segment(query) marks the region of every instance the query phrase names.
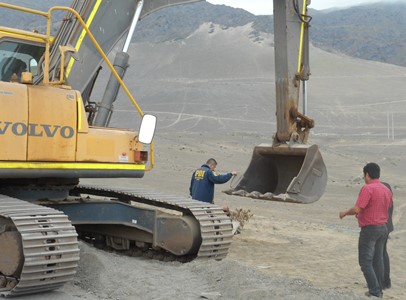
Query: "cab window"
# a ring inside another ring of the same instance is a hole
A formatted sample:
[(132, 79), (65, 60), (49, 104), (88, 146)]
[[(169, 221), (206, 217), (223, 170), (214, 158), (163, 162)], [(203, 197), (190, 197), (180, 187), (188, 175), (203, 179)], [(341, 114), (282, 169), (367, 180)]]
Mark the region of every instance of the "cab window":
[(0, 80), (9, 82), (12, 77), (14, 73), (19, 80), (22, 72), (28, 71), (33, 73), (34, 78), (38, 73), (38, 68), (39, 61), (45, 50), (44, 45), (30, 44), (25, 42), (17, 41), (6, 41), (2, 40), (4, 41), (0, 41)]

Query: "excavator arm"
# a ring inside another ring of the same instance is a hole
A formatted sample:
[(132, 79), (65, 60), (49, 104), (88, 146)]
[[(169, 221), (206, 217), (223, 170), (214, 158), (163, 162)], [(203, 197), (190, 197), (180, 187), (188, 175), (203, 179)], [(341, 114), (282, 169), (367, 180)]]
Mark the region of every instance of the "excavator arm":
[[(327, 171), (320, 152), (317, 145), (307, 145), (310, 130), (314, 125), (314, 121), (306, 115), (307, 99), (307, 83), (310, 73), (308, 59), (309, 40), (308, 35), (309, 23), (311, 19), (307, 12), (308, 0), (274, 0), (274, 36), (275, 58), (276, 132), (273, 137), (272, 144), (262, 144), (255, 147), (249, 167), (232, 189), (224, 192), (229, 194), (269, 200), (299, 203), (310, 203), (318, 200), (324, 192), (327, 181)], [(299, 103), (301, 86), (303, 90), (303, 110), (300, 112)]]
[(307, 15), (306, 1), (300, 1), (302, 5), (305, 5), (305, 10), (300, 10), (299, 1), (295, 0), (291, 1), (274, 1), (274, 8), (275, 12), (274, 17), (275, 63), (276, 108), (277, 131), (274, 137), (274, 145), (291, 141), (297, 143), (306, 143), (309, 134), (310, 128), (314, 127), (314, 121), (305, 115), (306, 112), (301, 113), (299, 109), (300, 89), (302, 82), (305, 94), (305, 82), (309, 79), (310, 73), (308, 58), (308, 51), (309, 47), (308, 34), (309, 25), (311, 17)]

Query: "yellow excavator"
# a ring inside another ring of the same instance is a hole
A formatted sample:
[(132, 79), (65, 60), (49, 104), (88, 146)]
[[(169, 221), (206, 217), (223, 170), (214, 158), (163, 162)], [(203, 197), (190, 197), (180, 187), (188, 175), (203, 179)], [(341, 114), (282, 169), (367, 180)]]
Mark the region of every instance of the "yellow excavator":
[[(307, 106), (307, 81), (310, 75), (309, 62), (309, 39), (308, 34), (311, 18), (308, 14), (307, 7), (311, 0), (273, 0), (274, 16), (275, 78), (276, 96), (276, 132), (273, 137), (273, 144), (261, 144), (255, 147), (250, 164), (244, 174), (224, 193), (266, 200), (299, 203), (311, 203), (320, 199), (325, 190), (327, 182), (327, 170), (317, 145), (307, 145), (310, 130), (314, 125), (314, 120), (306, 116)], [(299, 109), (300, 90), (302, 86), (303, 109), (301, 113)]]
[[(154, 116), (144, 114), (122, 80), (128, 65), (129, 56), (127, 52), (137, 21), (163, 7), (195, 1), (161, 0), (128, 0), (124, 1), (75, 0), (70, 7), (52, 7), (46, 12), (0, 2), (0, 9), (21, 15), (35, 15), (43, 20), (45, 32), (29, 31), (0, 26), (0, 250), (0, 296), (11, 296), (35, 293), (55, 289), (74, 278), (79, 259), (78, 236), (101, 247), (107, 247), (133, 255), (135, 251), (162, 258), (183, 258), (188, 260), (200, 257), (220, 260), (226, 256), (232, 239), (232, 224), (221, 208), (215, 205), (137, 188), (118, 189), (113, 186), (79, 186), (79, 178), (140, 178), (154, 165), (153, 137), (156, 121)], [(123, 90), (140, 115), (134, 117), (134, 126), (140, 125), (139, 130), (108, 127), (119, 88)], [(91, 94), (103, 63), (110, 69), (111, 74), (100, 103), (92, 101)], [(123, 49), (117, 53), (112, 64), (107, 56), (127, 32)], [(60, 29), (53, 35), (52, 26), (57, 22), (61, 23)]]
[[(163, 7), (197, 1), (167, 0), (73, 0), (71, 7), (53, 7), (45, 12), (0, 2), (0, 9), (37, 16), (44, 19), (44, 32), (24, 30), (0, 26), (0, 259), (0, 296), (12, 296), (35, 293), (56, 289), (74, 278), (79, 259), (78, 236), (101, 247), (106, 247), (132, 254), (141, 252), (162, 258), (211, 258), (219, 260), (226, 256), (233, 236), (231, 221), (219, 206), (189, 199), (135, 188), (118, 189), (118, 187), (79, 185), (80, 178), (140, 178), (154, 166), (154, 148), (152, 143), (156, 120), (154, 116), (144, 114), (123, 81), (129, 58), (127, 52), (137, 21)], [(274, 0), (277, 115), (277, 131), (272, 145), (260, 145), (255, 148), (251, 164), (238, 184), (230, 193), (274, 200), (307, 203), (317, 200), (323, 194), (328, 174), (316, 144), (308, 147), (307, 140), (313, 121), (298, 111), (299, 87), (308, 77), (306, 56), (308, 16), (306, 0)], [(125, 93), (140, 115), (134, 118), (134, 126), (139, 125), (139, 130), (111, 128), (109, 124), (119, 89)], [(93, 101), (92, 92), (103, 64), (109, 68), (111, 75), (100, 102)], [(123, 50), (117, 53), (112, 64), (107, 56), (126, 33)], [(62, 25), (54, 35), (51, 28), (57, 21)], [(57, 12), (64, 12), (64, 16), (56, 21)]]

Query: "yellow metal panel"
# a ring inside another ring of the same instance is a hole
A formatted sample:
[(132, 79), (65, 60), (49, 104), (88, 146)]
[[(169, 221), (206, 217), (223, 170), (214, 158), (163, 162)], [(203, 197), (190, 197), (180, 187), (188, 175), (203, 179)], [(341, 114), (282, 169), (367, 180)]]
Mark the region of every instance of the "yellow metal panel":
[(26, 161), (27, 142), (27, 137), (26, 133), (27, 129), (28, 117), (27, 112), (28, 112), (27, 89), (25, 85), (13, 83), (0, 82), (0, 156), (0, 160), (13, 160)]
[(57, 163), (35, 162), (0, 162), (0, 169), (39, 169), (37, 170), (46, 169), (77, 169), (81, 170), (85, 169), (92, 170), (145, 170), (145, 164), (133, 164), (111, 163)]
[(79, 162), (91, 161), (98, 162), (109, 162), (130, 163), (134, 162), (134, 140), (137, 135), (135, 131), (126, 130), (122, 129), (89, 127), (89, 130), (87, 134), (83, 133), (78, 133), (77, 152), (76, 160)]
[(31, 32), (26, 31), (12, 28), (2, 27), (0, 25), (0, 38), (7, 37), (17, 38), (27, 40), (34, 42), (45, 43), (47, 39), (47, 36), (42, 34)]
[(78, 132), (85, 133), (87, 133), (89, 128), (88, 124), (87, 117), (84, 105), (83, 100), (80, 93), (78, 92), (76, 92), (77, 98), (77, 106), (78, 122), (77, 126)]
[(75, 160), (76, 142), (77, 111), (76, 92), (69, 90), (45, 86), (28, 86), (29, 104), (28, 144), (27, 161), (65, 161), (67, 162)]

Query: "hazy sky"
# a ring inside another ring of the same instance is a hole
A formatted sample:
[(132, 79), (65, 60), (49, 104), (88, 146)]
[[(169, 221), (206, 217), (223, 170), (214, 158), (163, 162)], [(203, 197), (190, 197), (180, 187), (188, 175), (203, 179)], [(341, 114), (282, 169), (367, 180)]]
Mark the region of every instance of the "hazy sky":
[[(273, 14), (272, 7), (273, 0), (206, 0), (213, 4), (223, 4), (229, 6), (240, 8), (244, 9), (254, 14), (259, 15), (269, 15)], [(398, 0), (311, 0), (311, 3), (309, 7), (319, 10), (336, 7), (345, 7), (352, 6), (360, 4), (378, 2), (393, 2)]]

